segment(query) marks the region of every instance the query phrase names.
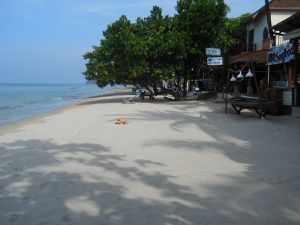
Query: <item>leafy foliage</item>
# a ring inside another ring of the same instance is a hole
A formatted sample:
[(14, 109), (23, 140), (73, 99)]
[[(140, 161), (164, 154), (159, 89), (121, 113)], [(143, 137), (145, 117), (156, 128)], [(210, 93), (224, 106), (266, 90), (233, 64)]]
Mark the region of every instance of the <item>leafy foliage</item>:
[[(132, 84), (146, 89), (150, 92), (155, 95), (167, 90), (162, 85), (162, 80), (168, 81), (181, 80), (185, 82), (189, 79), (197, 79), (206, 68), (205, 47), (217, 46), (226, 48), (237, 41), (234, 36), (238, 35), (238, 22), (227, 19), (226, 15), (229, 10), (223, 0), (179, 0), (177, 3), (177, 13), (172, 17), (162, 15), (162, 11), (159, 7), (154, 6), (149, 16), (145, 18), (139, 18), (133, 23), (126, 18), (126, 16), (121, 16), (118, 20), (107, 27), (103, 34), (104, 37), (99, 46), (94, 46), (93, 51), (85, 54), (83, 59), (87, 60), (85, 76), (88, 80), (95, 80), (97, 84), (101, 87), (108, 85), (123, 84)], [(180, 89), (181, 93), (185, 94), (187, 89)]]
[[(183, 33), (183, 40), (185, 52), (182, 63), (183, 65), (183, 71), (180, 71), (183, 76), (185, 82), (189, 79), (196, 79), (203, 70), (205, 70), (206, 66), (205, 47), (212, 47), (216, 46), (218, 38), (221, 34), (222, 27), (224, 26), (226, 16), (228, 9), (227, 5), (225, 4), (223, 0), (179, 0), (177, 4), (177, 15), (175, 15), (177, 22), (178, 33), (179, 32)], [(187, 90), (183, 90), (185, 94)]]
[(239, 44), (246, 43), (247, 31), (245, 24), (246, 20), (250, 17), (251, 14), (247, 13), (235, 18), (226, 18), (225, 23), (225, 25), (221, 31), (222, 35), (220, 35), (218, 41), (219, 45), (223, 47), (224, 52), (227, 52), (231, 47)]

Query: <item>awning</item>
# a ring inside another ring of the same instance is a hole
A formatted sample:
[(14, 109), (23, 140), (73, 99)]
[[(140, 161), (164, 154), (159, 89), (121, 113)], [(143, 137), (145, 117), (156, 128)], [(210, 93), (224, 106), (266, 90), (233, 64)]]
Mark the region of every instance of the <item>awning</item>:
[(250, 61), (258, 63), (267, 63), (267, 50), (263, 50), (252, 53), (246, 53), (238, 55), (233, 56), (229, 56), (228, 61), (229, 64), (234, 64), (240, 62), (248, 62)]
[(283, 34), (283, 39), (285, 40), (289, 40), (297, 38), (300, 38), (300, 28), (297, 29), (292, 31), (291, 31), (284, 35)]
[(277, 31), (288, 33), (292, 31), (300, 28), (300, 11), (298, 11), (298, 12), (286, 19), (279, 23), (274, 26), (273, 27), (274, 30)]

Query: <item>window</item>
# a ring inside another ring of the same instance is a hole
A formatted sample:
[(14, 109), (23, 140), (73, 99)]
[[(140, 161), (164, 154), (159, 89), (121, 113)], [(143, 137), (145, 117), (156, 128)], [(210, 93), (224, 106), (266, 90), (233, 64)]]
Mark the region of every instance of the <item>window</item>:
[(248, 50), (249, 52), (253, 52), (255, 50), (254, 45), (254, 29), (253, 29), (249, 31), (248, 36)]
[(265, 27), (263, 31), (263, 40), (267, 40), (269, 35), (269, 32), (267, 27)]

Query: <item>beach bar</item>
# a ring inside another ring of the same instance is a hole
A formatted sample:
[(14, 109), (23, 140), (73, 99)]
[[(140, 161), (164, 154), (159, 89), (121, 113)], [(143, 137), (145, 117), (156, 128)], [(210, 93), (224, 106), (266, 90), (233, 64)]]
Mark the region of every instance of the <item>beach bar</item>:
[(273, 55), (269, 58), (269, 64), (271, 64), (278, 61), (278, 65), (281, 69), (282, 67), (287, 68), (287, 73), (288, 77), (286, 85), (287, 89), (284, 96), (288, 107), (293, 115), (300, 116), (300, 12), (299, 12), (274, 26), (274, 30), (276, 30), (283, 38), (283, 40), (288, 41), (286, 48), (283, 48), (280, 53)]
[(261, 95), (262, 98), (276, 101), (275, 106), (270, 110), (271, 114), (277, 115), (290, 114), (299, 110), (300, 102), (300, 90), (299, 92), (300, 82), (299, 53), (300, 49), (299, 45), (300, 21), (300, 1), (296, 1), (288, 0), (284, 2), (277, 0), (272, 0), (266, 5), (259, 9), (250, 16), (245, 25), (247, 29), (246, 43), (233, 47), (228, 58), (228, 62), (229, 70), (234, 71), (239, 71), (246, 66), (250, 61), (253, 65), (257, 82), (256, 86), (253, 79), (251, 84), (253, 88), (251, 93), (248, 88), (250, 85), (239, 82), (236, 88), (240, 94)]

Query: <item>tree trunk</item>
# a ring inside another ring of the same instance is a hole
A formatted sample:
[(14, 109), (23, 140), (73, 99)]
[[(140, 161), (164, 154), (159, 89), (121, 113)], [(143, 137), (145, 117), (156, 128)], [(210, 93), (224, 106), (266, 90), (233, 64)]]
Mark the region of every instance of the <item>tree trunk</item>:
[(150, 89), (151, 88), (146, 85), (145, 86), (145, 89), (149, 91), (150, 95), (153, 95), (153, 91)]
[(153, 86), (154, 95), (158, 95), (159, 93), (155, 82)]
[(188, 89), (187, 91), (187, 79), (188, 81), (187, 68), (186, 64), (185, 62), (184, 71), (183, 78), (184, 76), (183, 85), (183, 96), (186, 97)]

